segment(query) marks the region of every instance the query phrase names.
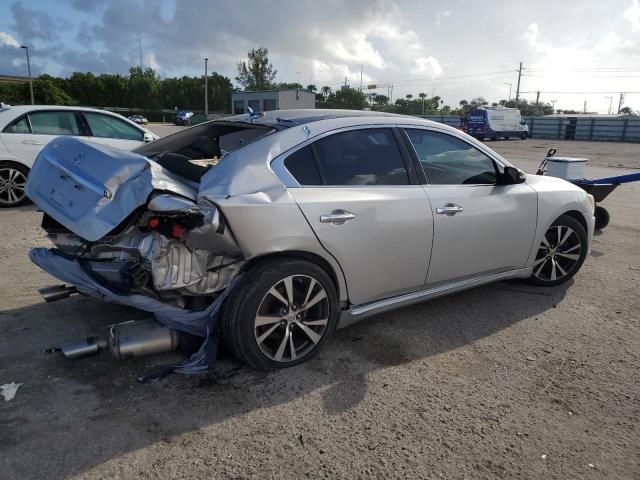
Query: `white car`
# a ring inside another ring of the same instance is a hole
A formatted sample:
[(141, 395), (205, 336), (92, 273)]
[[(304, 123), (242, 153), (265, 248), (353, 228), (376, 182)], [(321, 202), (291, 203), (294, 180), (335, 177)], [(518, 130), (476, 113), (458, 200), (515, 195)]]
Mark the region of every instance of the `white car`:
[(85, 139), (92, 143), (102, 144), (125, 150), (131, 150), (159, 137), (144, 128), (121, 116), (104, 110), (78, 107), (46, 106), (5, 106), (0, 109), (0, 207), (14, 207), (26, 202), (25, 185), (27, 176), (37, 156), (45, 145), (58, 135), (67, 135)]

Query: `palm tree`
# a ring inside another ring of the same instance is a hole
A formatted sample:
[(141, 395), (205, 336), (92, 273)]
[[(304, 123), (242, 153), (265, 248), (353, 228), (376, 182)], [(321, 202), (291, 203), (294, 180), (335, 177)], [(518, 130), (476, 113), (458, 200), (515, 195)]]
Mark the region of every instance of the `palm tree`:
[(307, 91), (316, 93), (315, 92), (317, 91), (317, 89), (316, 85), (312, 84), (311, 84), (306, 87)]
[(414, 97), (413, 96), (412, 94), (408, 94), (404, 97), (408, 100), (410, 100)]
[(422, 92), (417, 95), (422, 99), (422, 113), (424, 116), (425, 110), (425, 103), (426, 93), (425, 93)]

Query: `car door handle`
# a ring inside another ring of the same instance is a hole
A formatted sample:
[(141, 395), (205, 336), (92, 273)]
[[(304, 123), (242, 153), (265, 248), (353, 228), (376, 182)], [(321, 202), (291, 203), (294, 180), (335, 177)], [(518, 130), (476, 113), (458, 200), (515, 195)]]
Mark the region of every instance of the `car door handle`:
[(442, 207), (437, 207), (436, 209), (436, 213), (439, 214), (443, 214), (448, 216), (452, 216), (463, 211), (463, 207), (460, 206), (452, 203), (447, 203), (449, 204), (446, 204)]
[(354, 219), (355, 215), (345, 210), (337, 209), (339, 210), (334, 210), (329, 214), (325, 214), (320, 216), (320, 223), (332, 223), (336, 225), (341, 225), (350, 220)]
[(36, 141), (32, 140), (23, 140), (21, 143), (25, 145), (43, 145), (43, 143), (41, 142)]

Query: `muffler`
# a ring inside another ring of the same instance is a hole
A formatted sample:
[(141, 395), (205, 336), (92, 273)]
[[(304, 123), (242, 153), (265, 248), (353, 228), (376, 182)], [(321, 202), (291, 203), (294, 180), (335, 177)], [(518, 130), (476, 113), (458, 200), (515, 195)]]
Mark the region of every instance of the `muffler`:
[(61, 346), (62, 353), (69, 359), (76, 359), (97, 354), (104, 350), (108, 349), (115, 358), (122, 359), (143, 356), (173, 351), (179, 346), (178, 333), (163, 326), (153, 319), (148, 319), (137, 321), (131, 321), (113, 325), (108, 328), (108, 334), (106, 339), (93, 336), (81, 341), (70, 342)]
[(178, 335), (176, 331), (166, 328), (153, 319), (134, 321), (114, 325), (109, 328), (108, 345), (113, 356), (120, 359), (143, 356), (167, 352), (175, 350), (178, 346)]
[(49, 303), (69, 297), (74, 294), (79, 293), (75, 286), (67, 286), (63, 284), (44, 288), (38, 290), (40, 294), (45, 301)]

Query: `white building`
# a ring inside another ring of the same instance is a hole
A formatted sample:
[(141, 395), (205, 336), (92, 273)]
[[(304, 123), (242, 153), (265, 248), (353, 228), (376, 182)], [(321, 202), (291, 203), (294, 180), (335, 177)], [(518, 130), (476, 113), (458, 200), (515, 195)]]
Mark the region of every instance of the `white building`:
[(290, 89), (286, 90), (247, 91), (232, 93), (231, 101), (232, 113), (236, 114), (240, 114), (248, 112), (247, 106), (257, 112), (275, 110), (298, 109), (311, 109), (315, 108), (315, 93), (300, 89)]

